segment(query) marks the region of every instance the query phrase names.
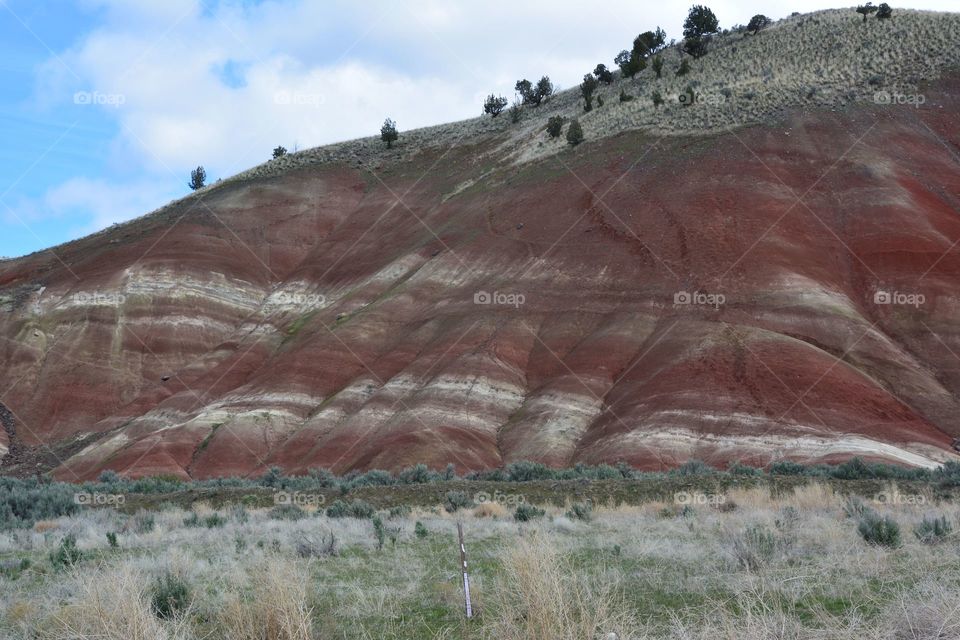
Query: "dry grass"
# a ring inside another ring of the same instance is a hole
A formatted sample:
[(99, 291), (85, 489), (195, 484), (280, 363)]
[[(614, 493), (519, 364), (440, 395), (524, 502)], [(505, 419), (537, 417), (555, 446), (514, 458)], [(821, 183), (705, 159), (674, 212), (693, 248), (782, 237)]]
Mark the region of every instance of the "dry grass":
[(156, 617), (150, 607), (147, 589), (148, 582), (142, 572), (128, 565), (122, 565), (118, 568), (88, 573), (77, 571), (71, 578), (77, 586), (77, 592), (68, 604), (56, 611), (40, 630), (40, 637), (51, 640), (99, 639), (104, 640), (175, 640), (188, 638), (186, 618), (166, 624)]
[(313, 638), (312, 606), (310, 602), (309, 574), (304, 565), (276, 555), (265, 559), (251, 570), (252, 591), (247, 598), (234, 592), (226, 600), (219, 618), (219, 624), (229, 638), (237, 640), (309, 640)]
[(473, 518), (503, 518), (508, 516), (508, 511), (504, 505), (494, 502), (485, 502), (476, 506), (472, 511)]
[(615, 633), (624, 638), (635, 625), (617, 593), (618, 584), (612, 579), (586, 577), (571, 570), (565, 564), (554, 543), (535, 533), (521, 538), (504, 550), (502, 558), (503, 573), (488, 598), (493, 605), (492, 611), (484, 615), (485, 636), (502, 640), (554, 640), (560, 638), (595, 638), (599, 634)]
[[(74, 533), (85, 557), (72, 574), (52, 572), (48, 557), (62, 536), (29, 530), (0, 533), (0, 566), (10, 567), (26, 556), (33, 564), (19, 575), (0, 573), (0, 637), (173, 639), (442, 638), (604, 638), (612, 631), (626, 638), (861, 640), (867, 638), (934, 640), (960, 637), (960, 539), (954, 536), (934, 546), (923, 545), (910, 532), (924, 516), (937, 515), (960, 524), (960, 507), (951, 503), (865, 500), (875, 509), (896, 519), (903, 529), (903, 547), (893, 550), (866, 545), (829, 486), (814, 483), (787, 494), (771, 495), (768, 489), (730, 492), (725, 499), (737, 506), (728, 512), (706, 504), (683, 510), (673, 503), (626, 506), (595, 505), (591, 522), (571, 521), (554, 507), (538, 522), (520, 524), (483, 509), (473, 517), (462, 518), (478, 618), (472, 625), (463, 620), (455, 521), (438, 506), (386, 521), (398, 529), (397, 542), (377, 551), (371, 521), (317, 516), (297, 521), (270, 520), (267, 510), (251, 510), (243, 521), (231, 509), (220, 509), (229, 521), (221, 528), (185, 527), (183, 509), (156, 512), (153, 532), (124, 531), (119, 549), (110, 549), (103, 532), (122, 529), (126, 516), (106, 511), (89, 511), (57, 520), (58, 530)], [(169, 572), (182, 577), (190, 588), (189, 615), (170, 621), (157, 619), (150, 606), (155, 577)], [(320, 531), (334, 535), (340, 554), (304, 559), (297, 556), (297, 540)], [(424, 524), (429, 534), (419, 538), (413, 531), (416, 520)]]

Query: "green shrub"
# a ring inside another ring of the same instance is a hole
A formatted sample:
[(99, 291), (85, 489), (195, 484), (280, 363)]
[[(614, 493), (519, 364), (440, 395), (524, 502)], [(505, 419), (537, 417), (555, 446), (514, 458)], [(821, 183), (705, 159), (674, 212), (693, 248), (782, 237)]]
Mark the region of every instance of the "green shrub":
[(728, 471), (731, 475), (746, 476), (757, 476), (762, 474), (761, 470), (755, 467), (744, 465), (738, 462), (729, 464)]
[(694, 459), (686, 462), (671, 471), (671, 475), (684, 477), (710, 475), (714, 473), (714, 469), (702, 461)]
[(522, 503), (515, 509), (514, 518), (517, 522), (526, 522), (543, 517), (545, 514), (545, 510), (538, 508), (533, 505), (526, 503)]
[(516, 124), (521, 120), (522, 116), (522, 110), (521, 106), (518, 102), (514, 102), (508, 111), (508, 114), (512, 123)]
[(195, 512), (191, 512), (183, 521), (183, 526), (190, 528), (200, 527), (201, 521), (199, 515)]
[(960, 486), (960, 462), (952, 461), (947, 461), (933, 473), (934, 479), (938, 481), (941, 486), (946, 487), (955, 487)]
[(848, 496), (844, 504), (843, 510), (846, 516), (850, 518), (854, 518), (858, 519), (864, 516), (867, 511), (869, 511), (869, 507), (864, 503), (862, 499), (856, 496)]
[(804, 475), (806, 471), (806, 466), (790, 461), (778, 461), (770, 464), (766, 471), (771, 475)]
[(633, 96), (626, 93), (627, 92), (623, 89), (622, 88), (619, 95), (619, 99), (621, 103), (628, 102), (632, 100), (633, 100)]
[(935, 544), (941, 542), (949, 536), (953, 530), (952, 526), (945, 516), (938, 517), (924, 517), (922, 521), (913, 529), (914, 534), (918, 540), (924, 544)]
[(891, 18), (893, 11), (888, 3), (881, 3), (877, 9), (877, 18), (882, 20)]
[(67, 483), (57, 483), (49, 484), (41, 480), (23, 480), (5, 477), (0, 477), (0, 530), (28, 527), (33, 526), (37, 520), (54, 518), (76, 514), (80, 508), (74, 499), (77, 487)]
[(155, 515), (149, 512), (141, 510), (135, 514), (132, 523), (132, 527), (135, 532), (139, 534), (149, 533), (155, 529)]
[(110, 547), (115, 549), (118, 548), (118, 540), (116, 532), (107, 532), (106, 535), (107, 540)]
[(422, 522), (418, 521), (415, 523), (414, 532), (417, 538), (423, 539), (428, 536), (428, 531)]
[(574, 503), (566, 514), (568, 518), (586, 521), (590, 521), (592, 518), (592, 507), (590, 503)]
[(99, 474), (98, 478), (98, 482), (108, 484), (115, 484), (121, 482), (122, 480), (120, 476), (116, 471), (110, 470), (104, 470)]
[(301, 532), (297, 537), (295, 541), (295, 549), (297, 556), (301, 558), (322, 557), (330, 557), (338, 555), (337, 540), (332, 532), (321, 533), (305, 532)]
[(0, 575), (11, 581), (18, 579), (22, 573), (30, 568), (32, 564), (29, 558), (23, 558), (18, 561), (14, 560), (0, 562)]
[(307, 517), (306, 513), (299, 505), (289, 504), (275, 505), (268, 513), (269, 519), (296, 521)]
[(151, 586), (151, 607), (156, 616), (163, 619), (169, 619), (184, 611), (189, 606), (190, 596), (189, 586), (183, 578), (171, 572), (167, 571), (157, 578)]
[[(548, 119), (546, 127), (546, 131), (551, 138), (556, 138), (560, 136), (563, 124), (563, 118), (560, 116), (553, 116)], [(523, 463), (514, 463), (517, 464), (525, 464)], [(537, 464), (535, 463), (526, 463), (529, 464)], [(521, 481), (520, 479), (515, 481)], [(509, 467), (508, 472), (509, 474)]]
[(237, 522), (241, 524), (247, 523), (249, 519), (249, 515), (245, 507), (241, 504), (237, 504), (235, 505), (231, 505), (230, 510), (230, 516)]
[(377, 549), (382, 550), (384, 545), (386, 534), (384, 523), (379, 516), (375, 516), (372, 520), (373, 530), (374, 528), (374, 536), (377, 543)]
[(863, 539), (869, 544), (891, 548), (898, 548), (901, 544), (901, 533), (899, 525), (891, 516), (882, 516), (871, 510), (867, 510), (859, 520), (858, 531)]
[(657, 108), (664, 103), (664, 99), (659, 91), (654, 91), (651, 95), (654, 106)]
[(466, 493), (458, 491), (448, 491), (445, 496), (444, 509), (449, 513), (454, 513), (462, 508), (465, 509), (473, 506), (473, 501)]
[(387, 471), (377, 469), (373, 469), (350, 480), (349, 484), (353, 487), (366, 486), (387, 486), (396, 484), (397, 480)]
[(226, 524), (227, 520), (222, 516), (218, 513), (214, 513), (204, 518), (203, 522), (204, 526), (209, 529), (222, 527)]
[(336, 486), (338, 482), (337, 476), (327, 469), (310, 468), (307, 473), (313, 485), (322, 488), (327, 488)]
[(399, 481), (403, 484), (423, 484), (435, 482), (440, 480), (441, 476), (437, 473), (431, 470), (424, 464), (418, 464), (413, 467), (402, 470), (398, 476)]
[(676, 71), (675, 75), (679, 77), (687, 75), (690, 71), (690, 65), (688, 60), (685, 57), (681, 62), (680, 66)]
[(663, 61), (662, 56), (658, 55), (653, 58), (652, 64), (652, 68), (656, 75), (658, 79), (662, 78)]
[(748, 571), (758, 571), (773, 559), (777, 549), (777, 541), (774, 533), (762, 525), (753, 525), (748, 527), (738, 536), (733, 540), (733, 552), (739, 564)]
[(388, 513), (388, 519), (404, 518), (408, 517), (412, 511), (411, 507), (407, 505), (399, 505), (391, 508)]
[(67, 569), (83, 560), (83, 553), (76, 545), (76, 537), (72, 534), (68, 534), (61, 541), (57, 549), (49, 554), (50, 563), (55, 570), (62, 570)]
[(566, 138), (568, 144), (575, 146), (579, 144), (584, 140), (584, 136), (582, 128), (577, 119), (572, 119), (568, 128)]
[(367, 519), (372, 518), (375, 512), (374, 508), (367, 502), (357, 499), (348, 504), (340, 500), (335, 500), (326, 511), (326, 516), (333, 518), (340, 518), (349, 517), (361, 519)]

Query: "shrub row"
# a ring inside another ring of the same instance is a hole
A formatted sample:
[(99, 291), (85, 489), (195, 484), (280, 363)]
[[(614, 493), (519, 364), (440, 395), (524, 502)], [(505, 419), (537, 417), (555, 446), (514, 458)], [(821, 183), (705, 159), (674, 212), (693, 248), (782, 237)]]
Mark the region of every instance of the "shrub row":
[(949, 462), (934, 470), (865, 462), (857, 457), (838, 465), (807, 465), (786, 461), (774, 462), (764, 470), (735, 463), (724, 472), (694, 459), (669, 472), (640, 472), (623, 463), (592, 465), (579, 464), (570, 468), (558, 469), (536, 462), (518, 461), (497, 469), (472, 473), (459, 478), (452, 464), (440, 472), (422, 464), (407, 468), (395, 474), (382, 470), (348, 473), (340, 477), (327, 470), (310, 470), (306, 475), (288, 476), (275, 466), (259, 477), (247, 478), (232, 477), (192, 481), (166, 477), (126, 479), (111, 471), (105, 471), (96, 482), (77, 484), (51, 481), (45, 478), (27, 479), (0, 477), (0, 530), (32, 526), (36, 521), (74, 514), (80, 509), (74, 497), (78, 493), (123, 494), (157, 494), (223, 488), (272, 488), (278, 490), (295, 491), (337, 488), (343, 495), (356, 487), (425, 484), (455, 480), (501, 482), (644, 479), (714, 475), (757, 476), (764, 473), (775, 476), (799, 476), (811, 478), (902, 480), (930, 482), (945, 487), (960, 487), (960, 463)]

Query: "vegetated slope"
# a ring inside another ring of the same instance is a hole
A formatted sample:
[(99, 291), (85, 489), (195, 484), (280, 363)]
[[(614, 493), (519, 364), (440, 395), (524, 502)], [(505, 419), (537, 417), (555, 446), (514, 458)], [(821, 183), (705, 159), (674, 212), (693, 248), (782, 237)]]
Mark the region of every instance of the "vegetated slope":
[[(474, 470), (524, 458), (562, 464), (625, 461), (643, 468), (661, 468), (696, 456), (718, 465), (734, 459), (759, 464), (775, 459), (834, 460), (856, 455), (927, 466), (954, 456), (960, 368), (956, 323), (960, 278), (960, 77), (941, 56), (943, 35), (957, 33), (957, 15), (898, 12), (892, 21), (863, 24), (855, 13), (824, 12), (782, 22), (757, 37), (730, 36), (694, 65), (687, 84), (747, 73), (765, 107), (756, 113), (710, 100), (685, 107), (668, 100), (649, 127), (641, 118), (654, 111), (614, 99), (582, 118), (588, 142), (568, 149), (540, 131), (548, 115), (576, 116), (581, 107), (572, 92), (560, 94), (513, 126), (504, 116), (405, 134), (394, 151), (365, 140), (294, 154), (218, 184), (146, 217), (52, 250), (0, 264), (0, 335), (5, 467), (22, 474), (53, 467), (61, 479), (89, 478), (108, 468), (132, 475), (169, 474), (197, 477), (253, 473), (275, 463), (295, 473), (311, 468), (396, 468), (419, 462)], [(870, 81), (872, 61), (844, 57), (809, 81), (817, 90), (783, 102), (748, 64), (772, 39), (782, 53), (765, 53), (773, 69), (785, 68), (806, 43), (806, 25), (816, 20), (845, 26), (824, 32), (822, 47), (838, 51), (864, 29), (896, 34), (903, 59), (937, 59), (923, 70), (898, 58), (884, 67), (919, 75)], [(726, 108), (757, 123), (721, 131), (709, 111)], [(604, 90), (646, 92), (658, 81), (642, 76)], [(880, 90), (924, 99), (876, 105), (871, 96)], [(834, 93), (843, 104), (818, 104), (815, 98)], [(705, 71), (727, 59), (728, 75)]]

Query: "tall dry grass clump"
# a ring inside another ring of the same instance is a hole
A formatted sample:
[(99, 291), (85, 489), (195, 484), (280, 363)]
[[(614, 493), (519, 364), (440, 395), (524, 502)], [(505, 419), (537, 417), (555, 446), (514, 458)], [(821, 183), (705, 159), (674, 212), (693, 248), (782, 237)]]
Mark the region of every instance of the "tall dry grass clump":
[(251, 571), (252, 587), (245, 596), (233, 593), (228, 596), (220, 615), (220, 623), (224, 637), (234, 640), (313, 640), (313, 630), (311, 597), (309, 583), (309, 573), (303, 564), (276, 555), (265, 559)]
[(77, 570), (71, 577), (71, 582), (76, 584), (76, 593), (67, 604), (45, 621), (35, 631), (35, 635), (46, 640), (75, 640), (80, 639), (115, 640), (186, 640), (190, 637), (185, 617), (163, 623), (154, 615), (149, 602), (149, 582), (141, 571), (126, 565), (115, 568), (93, 572)]
[(492, 590), (486, 597), (488, 605), (483, 613), (484, 637), (500, 640), (555, 640), (561, 638), (593, 638), (615, 633), (620, 637), (629, 637), (628, 630), (635, 628), (614, 579), (608, 581), (574, 570), (566, 565), (552, 541), (541, 534), (533, 534), (519, 539), (501, 553), (502, 571)]

